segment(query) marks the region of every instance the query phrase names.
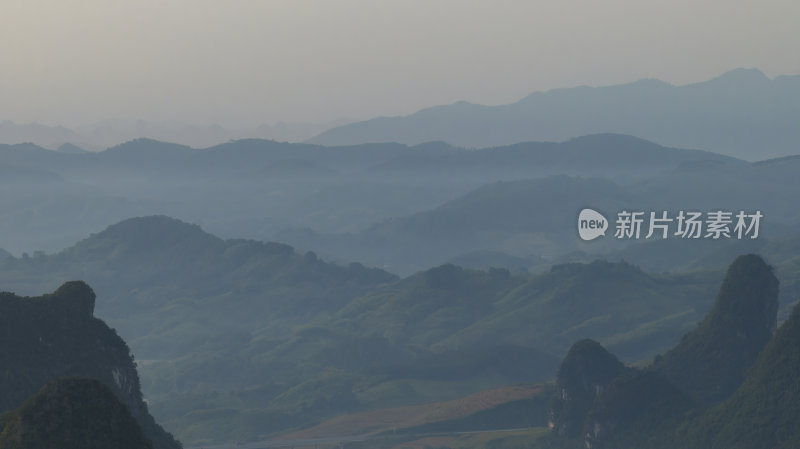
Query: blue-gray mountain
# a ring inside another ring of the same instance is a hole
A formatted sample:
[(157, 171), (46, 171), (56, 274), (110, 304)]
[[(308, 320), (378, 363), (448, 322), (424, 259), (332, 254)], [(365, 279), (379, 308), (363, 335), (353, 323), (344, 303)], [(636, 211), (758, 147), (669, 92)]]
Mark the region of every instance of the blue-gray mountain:
[(309, 141), (326, 145), (348, 145), (373, 142), (395, 142), (414, 144), (431, 141), (444, 141), (457, 146), (477, 148), (505, 145), (528, 141), (560, 141), (587, 134), (611, 132), (633, 135), (665, 145), (686, 148), (701, 148), (749, 160), (797, 154), (800, 136), (800, 75), (778, 77), (770, 79), (756, 69), (737, 69), (708, 81), (682, 86), (675, 86), (653, 79), (646, 79), (627, 84), (605, 87), (579, 87), (534, 93), (513, 104), (498, 106), (485, 106), (463, 102), (426, 109), (405, 117), (382, 117), (346, 125), (326, 131)]
[[(790, 157), (745, 164), (739, 160), (687, 161), (669, 172), (636, 182), (622, 182), (617, 179), (555, 176), (524, 180), (498, 182), (485, 185), (431, 209), (379, 222), (357, 233), (326, 234), (300, 230), (289, 230), (278, 234), (281, 240), (300, 247), (311, 247), (317, 251), (384, 267), (397, 273), (404, 274), (467, 254), (482, 251), (508, 253), (503, 267), (516, 268), (511, 256), (529, 260), (528, 268), (538, 265), (550, 266), (555, 260), (579, 256), (579, 252), (590, 253), (582, 261), (604, 255), (614, 259), (623, 258), (655, 271), (676, 270), (701, 259), (710, 258), (703, 265), (723, 266), (732, 257), (743, 252), (756, 250), (771, 238), (780, 238), (800, 232), (800, 217), (794, 204), (795, 193), (799, 188), (800, 157)], [(664, 240), (645, 239), (646, 228), (638, 239), (616, 239), (613, 223), (605, 237), (588, 245), (577, 238), (576, 223), (577, 212), (585, 207), (593, 207), (614, 221), (619, 211), (667, 212), (674, 220), (679, 210), (707, 212), (721, 210), (733, 213), (762, 211), (758, 239), (682, 239), (673, 235)]]
[[(286, 229), (326, 233), (358, 232), (374, 223), (431, 208), (488, 183), (562, 174), (609, 178), (623, 184), (669, 173), (681, 166), (737, 165), (745, 162), (704, 151), (667, 148), (639, 139), (618, 135), (596, 135), (571, 140), (560, 144), (535, 142), (476, 151), (457, 148), (439, 142), (410, 147), (398, 144), (363, 145), (337, 148), (256, 140), (242, 140), (204, 149), (142, 139), (128, 142), (99, 153), (76, 154), (46, 150), (29, 144), (0, 145), (0, 187), (15, 194), (0, 196), (0, 246), (15, 254), (59, 250), (95, 230), (133, 216), (164, 214), (202, 224), (220, 236), (273, 240)], [(422, 269), (438, 264), (459, 252), (415, 268)], [(346, 254), (341, 255), (346, 261), (357, 260)], [(318, 248), (296, 245), (317, 252)]]

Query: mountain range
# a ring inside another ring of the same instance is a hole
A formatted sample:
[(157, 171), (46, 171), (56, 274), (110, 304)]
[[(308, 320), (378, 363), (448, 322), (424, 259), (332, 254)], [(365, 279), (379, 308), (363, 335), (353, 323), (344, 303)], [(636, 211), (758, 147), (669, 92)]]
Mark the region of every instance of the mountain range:
[(78, 153), (89, 151), (100, 151), (123, 142), (139, 138), (146, 138), (172, 142), (197, 147), (207, 147), (238, 139), (251, 138), (271, 139), (279, 141), (300, 142), (308, 139), (329, 128), (346, 124), (347, 120), (338, 120), (328, 123), (285, 123), (281, 122), (271, 125), (264, 124), (253, 127), (226, 127), (218, 125), (192, 125), (175, 121), (157, 121), (108, 119), (89, 125), (71, 127), (46, 125), (39, 123), (18, 123), (8, 120), (0, 122), (0, 143), (7, 144), (30, 143), (61, 152)]
[(497, 106), (486, 106), (464, 102), (428, 108), (407, 116), (376, 118), (329, 129), (308, 142), (327, 145), (348, 145), (379, 142), (397, 142), (411, 145), (431, 141), (443, 141), (456, 146), (478, 148), (507, 145), (528, 141), (561, 141), (586, 134), (605, 133), (629, 134), (665, 145), (684, 148), (701, 148), (751, 161), (796, 154), (800, 137), (800, 75), (769, 78), (757, 69), (736, 69), (708, 81), (681, 86), (676, 86), (654, 79), (646, 79), (626, 84), (603, 87), (584, 86), (533, 93), (515, 103)]
[(155, 416), (187, 442), (249, 438), (287, 429), (343, 412), (447, 400), (512, 383), (544, 381), (554, 374), (558, 356), (574, 339), (596, 337), (629, 359), (642, 359), (668, 347), (705, 313), (719, 273), (711, 271), (667, 276), (648, 274), (625, 263), (568, 264), (539, 275), (515, 275), (504, 269), (479, 271), (444, 265), (401, 279), (389, 273), (355, 263), (344, 266), (323, 261), (311, 251), (301, 255), (286, 244), (220, 239), (195, 226), (159, 215), (122, 221), (56, 254), (0, 259), (0, 286), (23, 293), (46, 290), (68, 279), (86, 279), (98, 293), (97, 312), (129, 342), (139, 361), (145, 392)]
[[(541, 274), (513, 273), (506, 269), (470, 270), (446, 263), (404, 278), (357, 263), (338, 265), (280, 243), (218, 238), (190, 224), (161, 215), (124, 220), (55, 254), (0, 258), (0, 286), (25, 294), (50, 289), (69, 279), (86, 279), (98, 293), (96, 312), (128, 341), (137, 357), (149, 410), (184, 441), (197, 444), (258, 438), (293, 430), (346, 413), (354, 414), (453, 399), (512, 384), (544, 382), (555, 376), (558, 357), (565, 355), (573, 342), (591, 337), (626, 361), (644, 363), (655, 357), (655, 374), (619, 378), (619, 388), (647, 391), (652, 388), (678, 388), (687, 403), (701, 403), (699, 393), (710, 393), (711, 404), (725, 398), (742, 382), (744, 370), (727, 369), (728, 363), (751, 364), (771, 333), (754, 334), (758, 344), (746, 352), (740, 343), (730, 352), (728, 335), (749, 335), (749, 321), (734, 329), (735, 317), (770, 318), (759, 326), (773, 330), (780, 318), (776, 297), (784, 297), (780, 309), (785, 315), (795, 297), (758, 277), (746, 257), (732, 265), (714, 304), (712, 297), (723, 276), (717, 268), (672, 274), (650, 274), (626, 262), (559, 263)], [(786, 240), (765, 245), (777, 265), (778, 274), (797, 289), (798, 259)], [(697, 376), (722, 385), (723, 374), (732, 376), (719, 391), (697, 380), (681, 380), (691, 359)], [(610, 360), (594, 343), (574, 354), (595, 353)], [(718, 360), (702, 370), (698, 359)], [(614, 368), (602, 385), (624, 371)], [(500, 418), (482, 415), (478, 419), (494, 423)], [(773, 278), (772, 269), (764, 268), (762, 278)], [(676, 410), (685, 410), (685, 402), (675, 402)], [(93, 302), (75, 308), (89, 311)], [(747, 301), (766, 306), (754, 310)], [(13, 404), (36, 392), (32, 389)], [(503, 406), (490, 413), (506, 413)]]
[[(722, 419), (742, 425), (734, 409), (761, 410), (780, 399), (757, 382), (792, 389), (791, 326), (800, 291), (800, 217), (795, 207), (800, 157), (790, 156), (752, 162), (708, 151), (671, 148), (625, 134), (595, 134), (553, 142), (529, 142), (471, 150), (439, 141), (410, 145), (393, 143), (329, 146), (242, 139), (203, 149), (140, 138), (91, 154), (69, 146), (53, 152), (31, 144), (0, 145), (0, 185), (10, 194), (0, 197), (0, 258), (0, 289), (39, 297), (1, 294), (11, 312), (0, 315), (5, 371), (1, 427), (32, 428), (22, 416), (40, 409), (19, 407), (55, 375), (96, 377), (111, 387), (130, 386), (119, 399), (157, 446), (174, 444), (148, 413), (190, 445), (292, 436), (336, 426), (337, 419), (368, 420), (345, 428), (381, 430), (408, 439), (416, 432), (496, 426), (500, 421), (544, 425), (543, 393), (576, 398), (578, 402), (550, 409), (554, 444), (624, 445), (631, 441), (655, 444), (685, 435), (686, 447), (727, 444), (737, 432), (720, 424)], [(578, 210), (589, 207), (613, 218), (620, 211), (741, 210), (763, 212), (759, 239), (615, 239), (613, 229), (595, 242), (581, 242), (575, 229)], [(422, 420), (380, 421), (395, 410), (457, 402), (485, 393), (490, 400), (463, 413)], [(87, 386), (116, 417), (125, 415), (101, 390)], [(761, 86), (753, 72), (736, 72), (728, 79), (733, 85), (748, 77)], [(93, 347), (86, 340), (99, 341), (105, 356), (73, 349)], [(42, 304), (42, 310), (20, 320), (14, 313)], [(781, 432), (774, 445), (795, 441), (795, 434)], [(725, 436), (695, 433), (694, 422)], [(516, 413), (538, 414), (529, 421), (506, 419)], [(62, 401), (45, 390), (46, 403)], [(397, 441), (388, 437), (380, 447), (393, 447)], [(782, 402), (786, 415), (794, 417), (791, 405)]]
[[(535, 142), (500, 148), (470, 151), (435, 142), (411, 147), (397, 144), (365, 145), (335, 148), (259, 140), (234, 141), (204, 150), (152, 140), (136, 140), (96, 153), (79, 154), (50, 151), (31, 144), (0, 146), (0, 174), (0, 185), (16, 194), (0, 197), (0, 247), (16, 254), (60, 250), (93, 230), (135, 216), (165, 214), (199, 224), (220, 236), (275, 240), (298, 232), (302, 234), (287, 243), (347, 262), (355, 260), (377, 264), (398, 271), (407, 261), (377, 261), (345, 252), (326, 251), (328, 245), (308, 246), (302, 243), (303, 233), (326, 234), (354, 234), (391, 218), (399, 218), (434, 208), (489, 184), (564, 174), (575, 177), (601, 177), (626, 186), (650, 178), (667, 176), (676, 170), (700, 171), (713, 179), (738, 175), (734, 167), (748, 167), (743, 161), (702, 151), (665, 148), (640, 139), (617, 135), (595, 135), (553, 144)], [(503, 248), (461, 247), (432, 259), (414, 262), (412, 269), (424, 269), (471, 251)], [(790, 184), (797, 181), (785, 176)]]
[[(531, 259), (526, 268), (547, 267), (558, 261), (584, 253), (583, 260), (600, 257), (629, 260), (652, 270), (670, 271), (726, 247), (734, 253), (741, 253), (761, 245), (771, 238), (779, 239), (799, 232), (800, 217), (792, 204), (800, 162), (799, 158), (783, 158), (752, 164), (735, 161), (721, 161), (710, 166), (700, 162), (689, 161), (668, 173), (628, 183), (602, 178), (575, 177), (560, 175), (525, 180), (503, 181), (485, 185), (428, 210), (384, 220), (355, 233), (325, 234), (302, 229), (289, 230), (278, 233), (277, 238), (300, 248), (313, 248), (319, 252), (383, 267), (401, 274), (473, 253), (484, 251), (505, 254), (513, 268), (515, 258)], [(585, 206), (601, 211), (612, 221), (620, 211), (667, 212), (673, 218), (682, 210), (709, 211), (761, 211), (765, 216), (759, 239), (686, 240), (674, 237), (666, 239), (617, 239), (613, 227), (604, 238), (587, 244), (577, 238), (576, 214)]]

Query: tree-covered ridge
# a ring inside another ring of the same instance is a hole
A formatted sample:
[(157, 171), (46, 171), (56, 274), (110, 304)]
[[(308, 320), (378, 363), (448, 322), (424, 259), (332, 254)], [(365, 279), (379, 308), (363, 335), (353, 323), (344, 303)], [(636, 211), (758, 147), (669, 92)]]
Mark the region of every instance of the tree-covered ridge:
[(0, 260), (0, 281), (16, 289), (39, 291), (54, 280), (85, 278), (98, 293), (97, 312), (125, 337), (141, 361), (143, 383), (151, 408), (161, 421), (192, 443), (252, 438), (346, 411), (446, 400), (512, 383), (543, 381), (556, 374), (558, 354), (566, 351), (575, 339), (594, 337), (625, 358), (643, 358), (669, 347), (708, 310), (717, 274), (652, 275), (628, 264), (602, 261), (560, 265), (543, 274), (513, 274), (503, 269), (473, 270), (445, 264), (402, 279), (379, 269), (326, 262), (312, 253), (299, 254), (286, 244), (219, 239), (196, 226), (161, 216), (125, 220), (54, 255)]
[(0, 419), (0, 449), (110, 449), (154, 449), (152, 444), (130, 412), (109, 387), (97, 380), (73, 377), (56, 379), (48, 383), (38, 392), (26, 401), (15, 411), (6, 415), (5, 419)]
[(789, 318), (778, 330), (775, 336), (760, 354), (756, 362), (751, 368), (743, 385), (727, 400), (693, 420), (689, 420), (675, 433), (679, 436), (686, 435), (686, 447), (714, 449), (755, 449), (768, 448), (787, 449), (800, 447), (800, 350), (800, 306), (795, 306)]
[(0, 411), (14, 410), (43, 386), (55, 378), (69, 376), (86, 377), (99, 380), (110, 387), (121, 401), (126, 405), (158, 449), (178, 448), (179, 444), (154, 421), (143, 401), (136, 367), (127, 344), (101, 320), (93, 316), (95, 294), (88, 285), (79, 280), (64, 284), (53, 293), (37, 297), (21, 297), (8, 292), (0, 293), (0, 374)]
[[(324, 262), (313, 253), (299, 254), (291, 247), (280, 243), (245, 240), (224, 240), (205, 232), (197, 226), (164, 216), (152, 216), (124, 220), (54, 255), (38, 259), (12, 259), (0, 261), (0, 276), (13, 285), (33, 274), (42, 281), (38, 288), (44, 288), (54, 280), (85, 279), (104, 297), (98, 305), (98, 313), (111, 323), (135, 347), (140, 358), (155, 359), (185, 355), (207, 342), (209, 334), (246, 330), (253, 333), (285, 336), (295, 324), (327, 316), (352, 299), (382, 284), (395, 281), (397, 277), (380, 269), (368, 268), (358, 263), (343, 265)], [(23, 288), (32, 289), (30, 281)]]
[(701, 404), (711, 404), (725, 399), (741, 385), (747, 371), (772, 336), (776, 326), (778, 303), (778, 282), (771, 268), (758, 255), (739, 256), (729, 267), (712, 309), (696, 329), (684, 336), (679, 344), (662, 357), (657, 358), (653, 368), (667, 378)]

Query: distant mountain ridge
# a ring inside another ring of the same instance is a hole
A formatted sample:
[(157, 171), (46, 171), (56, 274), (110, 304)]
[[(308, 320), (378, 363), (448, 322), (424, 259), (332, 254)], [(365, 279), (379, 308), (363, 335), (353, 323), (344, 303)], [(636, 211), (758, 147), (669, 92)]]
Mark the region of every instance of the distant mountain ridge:
[[(13, 253), (60, 250), (100, 226), (107, 226), (133, 216), (165, 214), (203, 225), (222, 237), (241, 237), (276, 241), (282, 231), (310, 229), (319, 233), (356, 232), (382, 220), (427, 210), (485, 184), (561, 174), (611, 179), (625, 184), (683, 169), (698, 171), (747, 165), (744, 161), (705, 151), (669, 148), (627, 135), (599, 134), (572, 139), (561, 143), (533, 142), (473, 151), (438, 142), (409, 146), (395, 143), (330, 147), (252, 139), (235, 141), (204, 149), (147, 139), (129, 141), (98, 153), (74, 153), (47, 150), (32, 144), (0, 145), (0, 176), (0, 185), (19, 194), (0, 198), (0, 246)], [(419, 268), (426, 268), (467, 251), (459, 251)], [(361, 259), (332, 253), (346, 261)]]
[(273, 125), (262, 124), (258, 126), (237, 128), (224, 127), (219, 125), (195, 125), (172, 121), (156, 121), (111, 119), (88, 125), (72, 127), (54, 126), (37, 123), (18, 123), (7, 120), (0, 122), (0, 143), (11, 144), (30, 142), (48, 148), (68, 152), (99, 151), (122, 142), (140, 138), (145, 138), (169, 141), (195, 147), (207, 147), (238, 139), (251, 138), (273, 139), (280, 141), (300, 142), (314, 136), (327, 129), (347, 123), (347, 120), (337, 120), (326, 123), (277, 123)]
[[(278, 239), (296, 246), (384, 267), (402, 275), (476, 251), (501, 251), (510, 256), (526, 258), (534, 265), (537, 257), (566, 257), (572, 251), (582, 251), (594, 255), (607, 254), (616, 260), (625, 259), (657, 271), (673, 270), (682, 264), (671, 262), (683, 258), (686, 263), (727, 244), (736, 255), (782, 233), (794, 233), (800, 216), (793, 204), (800, 166), (800, 158), (783, 158), (759, 163), (747, 163), (734, 159), (688, 159), (670, 171), (643, 181), (624, 182), (605, 178), (567, 176), (563, 175), (492, 183), (480, 187), (431, 209), (378, 222), (359, 232), (334, 235), (300, 230), (287, 230), (279, 234)], [(575, 220), (578, 211), (586, 207), (594, 208), (610, 217), (623, 210), (649, 212), (667, 211), (672, 218), (681, 210), (714, 211), (761, 211), (765, 217), (758, 239), (730, 239), (724, 240), (671, 238), (661, 241), (642, 239), (616, 239), (613, 224), (606, 236), (588, 245), (577, 238)], [(593, 160), (590, 152), (586, 152), (584, 164), (602, 166), (603, 161)], [(734, 254), (728, 253), (721, 258), (720, 267)], [(643, 162), (637, 169), (646, 170)], [(513, 264), (498, 267), (514, 268)]]
[(528, 141), (561, 141), (582, 135), (608, 132), (632, 135), (657, 142), (662, 145), (686, 148), (701, 148), (749, 160), (797, 154), (800, 138), (800, 75), (782, 76), (770, 79), (757, 69), (735, 69), (711, 80), (682, 86), (675, 86), (653, 79), (606, 87), (575, 87), (533, 93), (515, 103), (498, 106), (484, 106), (463, 102), (429, 108), (404, 117), (384, 117), (353, 123), (325, 131), (307, 142), (328, 145), (348, 145), (373, 142), (396, 142), (410, 144), (441, 140), (457, 146), (477, 148), (505, 145)]
[[(9, 145), (0, 143), (0, 163), (33, 169), (46, 169), (72, 177), (90, 170), (100, 169), (130, 172), (174, 174), (179, 171), (186, 175), (211, 173), (220, 174), (232, 171), (237, 174), (263, 175), (262, 170), (271, 170), (274, 174), (284, 171), (311, 166), (317, 174), (330, 174), (331, 169), (350, 174), (371, 174), (381, 176), (415, 170), (418, 174), (445, 176), (469, 174), (479, 171), (491, 171), (503, 178), (533, 177), (549, 174), (603, 174), (631, 178), (639, 178), (653, 174), (665, 174), (687, 163), (726, 164), (744, 164), (742, 160), (709, 151), (666, 147), (634, 136), (610, 133), (598, 133), (571, 138), (560, 142), (529, 141), (507, 145), (468, 150), (442, 142), (427, 142), (413, 145), (390, 143), (329, 147), (321, 145), (280, 142), (262, 139), (244, 139), (200, 149), (181, 144), (144, 138), (127, 141), (98, 152), (82, 152), (78, 149), (63, 151), (48, 150), (30, 143)], [(625, 170), (639, 171), (625, 176)]]

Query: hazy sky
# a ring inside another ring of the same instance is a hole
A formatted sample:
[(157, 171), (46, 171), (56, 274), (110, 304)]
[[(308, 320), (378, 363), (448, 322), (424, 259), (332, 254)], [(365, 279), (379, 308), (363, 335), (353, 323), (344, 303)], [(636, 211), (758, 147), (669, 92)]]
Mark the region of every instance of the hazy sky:
[(653, 77), (679, 85), (707, 79), (737, 67), (758, 67), (769, 76), (800, 73), (800, 3), (795, 0), (669, 0), (448, 1), (376, 0), (263, 1), (179, 0), (1, 0), (0, 5), (0, 119), (72, 126), (110, 118), (139, 118), (151, 120), (178, 120), (195, 124), (249, 125), (282, 121), (322, 122), (340, 118), (362, 119), (374, 116), (408, 114), (424, 107), (462, 100), (487, 104), (510, 103), (534, 91), (585, 84), (602, 86)]

